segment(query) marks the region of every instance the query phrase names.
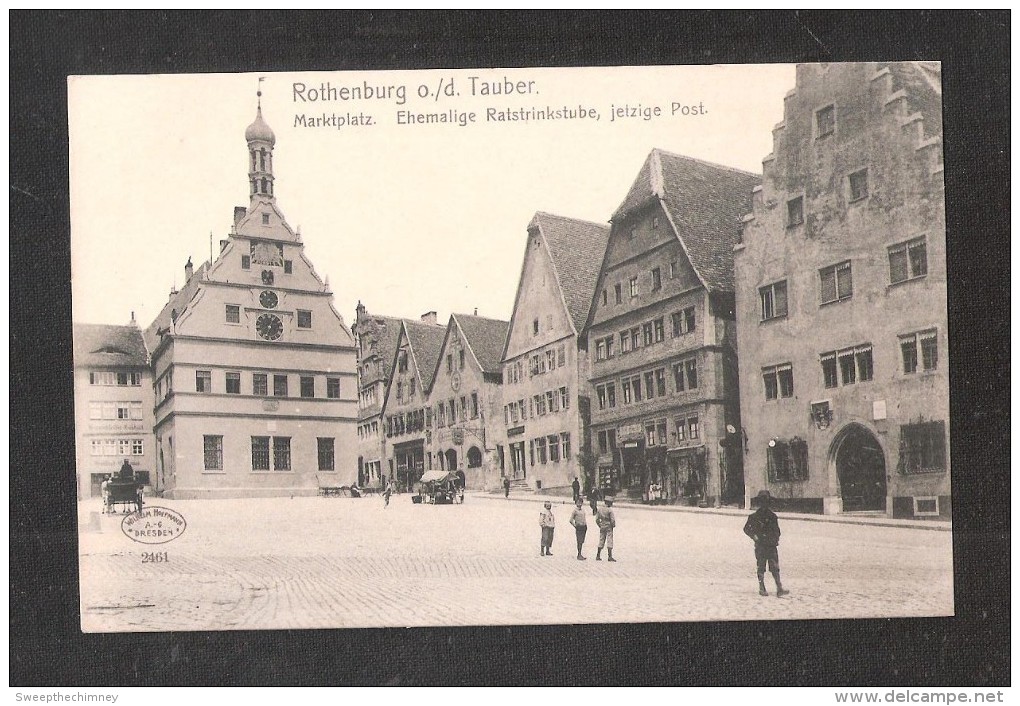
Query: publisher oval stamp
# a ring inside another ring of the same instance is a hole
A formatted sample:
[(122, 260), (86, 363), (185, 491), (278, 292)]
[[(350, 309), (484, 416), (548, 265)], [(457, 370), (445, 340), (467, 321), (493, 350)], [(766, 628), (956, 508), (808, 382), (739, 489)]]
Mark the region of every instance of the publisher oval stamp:
[(181, 514), (172, 509), (159, 506), (148, 506), (137, 512), (132, 513), (124, 517), (121, 527), (124, 534), (133, 541), (146, 544), (162, 544), (175, 540), (183, 534), (187, 526), (185, 519)]

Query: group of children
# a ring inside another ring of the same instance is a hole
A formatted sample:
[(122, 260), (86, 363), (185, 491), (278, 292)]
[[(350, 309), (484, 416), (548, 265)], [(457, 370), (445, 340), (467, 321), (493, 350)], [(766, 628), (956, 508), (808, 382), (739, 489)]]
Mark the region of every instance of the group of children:
[[(596, 556), (596, 561), (601, 561), (603, 548), (607, 549), (609, 563), (617, 561), (613, 557), (613, 536), (616, 520), (613, 508), (614, 498), (606, 497), (604, 505), (600, 508), (593, 510), (596, 524), (599, 528), (599, 541)], [(544, 507), (540, 514), (541, 540), (541, 556), (552, 556), (551, 548), (553, 541), (555, 522), (551, 502), (545, 502)], [(582, 499), (576, 496), (575, 507), (569, 521), (575, 529), (577, 548), (576, 560), (586, 560), (582, 553), (583, 546), (587, 531), (587, 521)]]
[[(770, 509), (771, 495), (767, 490), (763, 490), (755, 497), (759, 504), (758, 509), (748, 517), (743, 530), (746, 535), (754, 541), (757, 575), (760, 595), (768, 596), (764, 580), (766, 568), (771, 572), (776, 585), (776, 595), (781, 597), (790, 593), (781, 584), (778, 556), (778, 545), (781, 532), (776, 514)], [(612, 497), (605, 497), (603, 507), (593, 510), (596, 524), (599, 528), (599, 539), (596, 560), (600, 561), (603, 548), (607, 549), (609, 562), (615, 562), (613, 555), (613, 536), (616, 523)], [(582, 500), (575, 492), (575, 507), (568, 522), (575, 528), (577, 547), (577, 560), (586, 560), (582, 553), (587, 531), (587, 520)], [(553, 556), (551, 551), (555, 527), (555, 520), (551, 502), (546, 501), (540, 515), (541, 541), (541, 556)]]

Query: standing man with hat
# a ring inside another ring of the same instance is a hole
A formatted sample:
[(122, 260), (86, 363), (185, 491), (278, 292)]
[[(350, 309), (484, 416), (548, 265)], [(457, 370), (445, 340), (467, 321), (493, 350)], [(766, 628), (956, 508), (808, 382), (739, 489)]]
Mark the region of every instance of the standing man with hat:
[(604, 547), (608, 550), (608, 561), (613, 562), (617, 561), (613, 557), (613, 532), (616, 524), (615, 515), (612, 508), (614, 503), (614, 497), (604, 497), (604, 506), (597, 510), (595, 522), (599, 528), (600, 532), (599, 542), (596, 557), (596, 561), (601, 561), (601, 552)]
[(775, 580), (778, 597), (789, 593), (781, 584), (778, 556), (778, 545), (781, 532), (776, 514), (770, 509), (771, 496), (768, 490), (763, 490), (755, 497), (759, 502), (759, 508), (747, 518), (743, 532), (754, 541), (759, 587), (759, 595), (768, 596), (764, 581), (764, 574), (767, 566)]
[(541, 555), (546, 556), (552, 556), (551, 549), (553, 541), (555, 525), (555, 518), (553, 514), (551, 502), (544, 502), (544, 510), (540, 512), (541, 544)]

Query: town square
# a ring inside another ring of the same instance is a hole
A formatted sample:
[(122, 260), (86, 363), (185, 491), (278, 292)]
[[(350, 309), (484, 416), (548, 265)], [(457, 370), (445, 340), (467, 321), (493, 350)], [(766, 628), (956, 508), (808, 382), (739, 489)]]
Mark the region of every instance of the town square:
[[(951, 540), (948, 523), (897, 523), (868, 518), (853, 525), (782, 514), (779, 551), (788, 596), (758, 596), (752, 542), (741, 532), (746, 512), (617, 505), (616, 563), (594, 561), (598, 537), (590, 512), (584, 562), (575, 559), (569, 497), (553, 504), (557, 525), (551, 556), (539, 555), (539, 499), (470, 492), (462, 505), (419, 505), (406, 494), (396, 495), (386, 508), (381, 497), (157, 501), (181, 513), (189, 523), (182, 536), (165, 544), (147, 545), (130, 540), (120, 529), (125, 515), (100, 516), (97, 501), (82, 502), (79, 520), (85, 530), (81, 535), (82, 627), (87, 631), (144, 631), (378, 627), (858, 618), (953, 615)], [(165, 552), (165, 561), (143, 563), (143, 553)]]

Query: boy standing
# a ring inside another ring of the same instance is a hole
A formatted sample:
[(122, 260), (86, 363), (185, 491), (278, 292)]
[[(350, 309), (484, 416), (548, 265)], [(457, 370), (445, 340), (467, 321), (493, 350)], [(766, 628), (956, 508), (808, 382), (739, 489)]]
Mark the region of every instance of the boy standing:
[(586, 514), (583, 508), (583, 500), (578, 496), (575, 500), (575, 507), (570, 518), (569, 522), (575, 528), (577, 547), (577, 560), (587, 560), (582, 554), (582, 548), (585, 540), (587, 528), (586, 521)]
[(555, 524), (555, 519), (551, 507), (551, 502), (544, 502), (544, 509), (540, 514), (541, 540), (541, 555), (546, 556), (552, 556), (551, 549), (553, 539)]
[(778, 556), (778, 545), (781, 532), (776, 514), (769, 508), (771, 497), (769, 491), (763, 490), (756, 496), (760, 504), (758, 509), (750, 515), (743, 529), (744, 533), (754, 541), (759, 587), (759, 595), (768, 596), (764, 581), (764, 574), (767, 566), (772, 574), (777, 587), (777, 596), (782, 596), (789, 593), (781, 584)]
[(604, 500), (605, 505), (597, 510), (596, 519), (596, 524), (600, 530), (599, 543), (596, 556), (596, 561), (601, 561), (601, 553), (604, 546), (608, 550), (608, 561), (613, 562), (617, 561), (613, 557), (613, 533), (616, 524), (615, 515), (612, 509), (614, 501), (613, 497), (605, 497)]

